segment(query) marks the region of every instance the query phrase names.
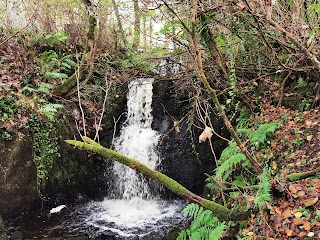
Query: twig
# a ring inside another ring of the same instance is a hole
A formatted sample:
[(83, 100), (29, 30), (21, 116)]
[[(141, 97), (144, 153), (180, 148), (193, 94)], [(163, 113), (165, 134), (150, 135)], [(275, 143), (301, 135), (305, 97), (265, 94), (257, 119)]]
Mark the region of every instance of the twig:
[(106, 87), (107, 87), (105, 91), (102, 87), (101, 89), (106, 92), (105, 93), (104, 101), (102, 107), (102, 113), (101, 113), (98, 125), (96, 128), (96, 132), (95, 136), (93, 140), (95, 141), (98, 136), (99, 132), (99, 131), (103, 117), (105, 111), (105, 107), (108, 96), (108, 93), (110, 88), (107, 82), (106, 80)]

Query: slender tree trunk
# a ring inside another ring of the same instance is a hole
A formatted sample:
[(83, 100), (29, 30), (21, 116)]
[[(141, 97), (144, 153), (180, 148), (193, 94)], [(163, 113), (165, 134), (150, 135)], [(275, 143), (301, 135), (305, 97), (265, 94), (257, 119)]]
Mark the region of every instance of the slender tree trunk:
[(138, 0), (133, 0), (134, 8), (134, 17), (135, 15), (134, 24), (134, 34), (133, 45), (133, 49), (137, 50), (139, 48), (140, 44), (140, 35), (141, 29), (140, 24), (141, 12), (139, 7)]
[(147, 29), (146, 25), (147, 17), (146, 13), (144, 13), (142, 18), (143, 20), (143, 36), (144, 50), (148, 49), (147, 48)]
[(232, 137), (236, 142), (242, 151), (250, 161), (253, 165), (257, 173), (262, 173), (262, 168), (258, 161), (254, 157), (248, 150), (241, 141), (231, 123), (219, 101), (216, 92), (210, 85), (205, 74), (203, 67), (202, 58), (198, 41), (195, 32), (195, 28), (197, 17), (197, 10), (198, 2), (197, 0), (193, 0), (193, 5), (192, 22), (193, 26), (191, 31), (189, 31), (195, 51), (195, 55), (198, 71), (199, 76), (207, 91), (210, 97), (214, 103), (219, 113), (230, 133)]
[(211, 210), (220, 220), (227, 221), (231, 220), (235, 221), (244, 220), (248, 218), (248, 212), (240, 212), (229, 209), (219, 204), (209, 200), (203, 198), (193, 193), (179, 183), (158, 171), (151, 169), (145, 165), (135, 160), (114, 151), (106, 148), (95, 142), (91, 139), (87, 137), (83, 137), (83, 142), (78, 141), (74, 140), (66, 140), (66, 142), (79, 148), (97, 153), (102, 156), (125, 165), (138, 172), (158, 182), (176, 194), (190, 201), (198, 204), (202, 206), (207, 209)]
[(123, 41), (124, 47), (127, 47), (127, 41), (123, 27), (121, 18), (119, 12), (118, 5), (117, 5), (115, 0), (112, 0), (112, 4), (114, 11), (117, 21), (118, 27), (120, 32), (121, 40)]
[(211, 55), (215, 60), (216, 63), (222, 72), (225, 80), (228, 80), (229, 76), (229, 71), (219, 51), (214, 37), (208, 25), (209, 24), (208, 19), (205, 15), (206, 14), (201, 14), (199, 18), (201, 23), (203, 27), (201, 32), (201, 36), (206, 45), (207, 49), (208, 48)]

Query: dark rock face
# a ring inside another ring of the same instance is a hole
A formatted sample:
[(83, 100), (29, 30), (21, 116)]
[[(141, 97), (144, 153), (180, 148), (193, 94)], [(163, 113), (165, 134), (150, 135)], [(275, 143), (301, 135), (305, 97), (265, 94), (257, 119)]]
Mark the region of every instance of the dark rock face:
[(72, 123), (65, 120), (57, 123), (56, 124), (60, 157), (56, 159), (54, 164), (50, 172), (50, 177), (45, 190), (46, 195), (50, 200), (49, 205), (67, 204), (77, 202), (81, 202), (87, 199), (92, 199), (102, 197), (98, 195), (103, 192), (105, 181), (104, 177), (105, 171), (105, 161), (95, 155), (90, 154), (86, 151), (82, 151), (71, 146), (64, 141), (67, 139), (73, 139), (79, 135), (76, 129), (71, 127)]
[(32, 150), (32, 141), (30, 141), (30, 136), (19, 133), (12, 137), (14, 138), (10, 141), (0, 142), (0, 147), (1, 151), (0, 158), (0, 214), (4, 216), (4, 217), (16, 214), (25, 209), (37, 198), (36, 185), (36, 170), (33, 163)]
[[(105, 195), (98, 195), (103, 192), (105, 181), (105, 172), (104, 168), (105, 162), (99, 158), (94, 156), (88, 156), (87, 152), (78, 150), (65, 143), (64, 140), (71, 139), (78, 135), (76, 129), (71, 129), (72, 124), (65, 121), (56, 122), (56, 131), (50, 135), (50, 138), (57, 139), (59, 147), (59, 157), (56, 158), (52, 167), (49, 171), (49, 178), (42, 193), (48, 201), (44, 201), (43, 204), (48, 207), (60, 204), (66, 204), (83, 201), (87, 198), (101, 198)], [(0, 214), (5, 218), (10, 218), (20, 216), (22, 212), (41, 207), (41, 203), (37, 187), (36, 167), (33, 160), (33, 140), (32, 133), (25, 135), (21, 133), (17, 133), (11, 141), (0, 141), (0, 152)]]
[[(162, 81), (158, 82), (155, 82), (153, 87), (154, 91), (153, 98), (153, 113), (154, 119), (153, 124), (153, 128), (163, 134), (159, 147), (159, 150), (162, 158), (161, 171), (177, 181), (193, 192), (201, 195), (203, 191), (205, 177), (204, 172), (208, 173), (215, 168), (215, 161), (208, 142), (199, 144), (198, 137), (201, 133), (202, 130), (197, 129), (188, 124), (188, 120), (186, 118), (180, 125), (180, 133), (171, 128), (173, 128), (173, 120), (178, 121), (184, 117), (188, 110), (188, 99), (175, 99), (172, 88), (172, 83), (169, 81)], [(226, 144), (213, 136), (212, 138), (214, 151), (218, 158)], [(216, 131), (217, 131), (222, 127), (217, 127)]]

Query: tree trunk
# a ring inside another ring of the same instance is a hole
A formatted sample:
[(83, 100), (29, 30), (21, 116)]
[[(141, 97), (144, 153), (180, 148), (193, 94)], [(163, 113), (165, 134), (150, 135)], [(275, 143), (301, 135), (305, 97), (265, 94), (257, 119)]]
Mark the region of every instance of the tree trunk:
[(202, 58), (200, 49), (199, 44), (195, 32), (195, 28), (197, 17), (197, 6), (198, 2), (197, 0), (193, 0), (192, 26), (192, 31), (188, 31), (192, 40), (193, 46), (195, 50), (195, 58), (198, 70), (197, 71), (199, 76), (215, 106), (224, 122), (232, 137), (239, 146), (241, 150), (254, 166), (256, 172), (259, 174), (262, 172), (262, 168), (258, 161), (257, 161), (253, 155), (251, 155), (247, 148), (246, 148), (237, 134), (231, 123), (218, 99), (216, 92), (210, 85), (205, 74), (203, 67)]
[(138, 49), (140, 45), (140, 35), (141, 29), (140, 24), (141, 12), (139, 7), (138, 0), (133, 0), (134, 8), (134, 17), (135, 15), (134, 23), (134, 34), (133, 45), (133, 49), (138, 50)]
[(115, 15), (117, 20), (118, 26), (120, 32), (121, 40), (123, 41), (124, 47), (127, 47), (127, 41), (123, 27), (121, 19), (119, 12), (119, 10), (115, 0), (112, 0), (112, 3)]
[(248, 218), (249, 216), (248, 212), (240, 212), (229, 209), (221, 205), (209, 200), (203, 198), (193, 193), (180, 184), (174, 180), (163, 174), (155, 170), (149, 168), (145, 165), (135, 160), (125, 156), (112, 150), (105, 148), (99, 144), (87, 137), (83, 137), (83, 142), (78, 141), (74, 140), (66, 140), (66, 142), (79, 148), (97, 153), (102, 156), (125, 165), (142, 174), (158, 182), (176, 194), (190, 201), (198, 204), (207, 209), (211, 210), (216, 216), (218, 218), (223, 221), (227, 221), (231, 220), (235, 221), (244, 220)]

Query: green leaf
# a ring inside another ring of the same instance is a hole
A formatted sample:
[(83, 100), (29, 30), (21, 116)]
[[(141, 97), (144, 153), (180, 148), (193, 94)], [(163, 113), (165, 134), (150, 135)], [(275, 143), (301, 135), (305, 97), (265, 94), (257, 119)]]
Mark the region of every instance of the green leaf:
[(50, 89), (52, 89), (54, 85), (53, 84), (45, 83), (43, 83), (43, 82), (39, 84), (38, 91), (44, 93), (48, 94)]
[(259, 127), (254, 133), (251, 140), (252, 143), (255, 144), (259, 142), (264, 143), (268, 134), (273, 133), (274, 133), (276, 129), (279, 125), (279, 123), (277, 122), (272, 122), (274, 123), (263, 124), (259, 126)]
[(60, 104), (55, 104), (49, 103), (44, 105), (40, 108), (40, 112), (51, 121), (53, 121), (55, 117), (56, 112), (57, 114), (58, 109), (63, 108), (64, 106)]
[(222, 163), (222, 165), (217, 168), (216, 177), (217, 178), (219, 178), (227, 171), (232, 167), (242, 162), (243, 161), (247, 160), (246, 156), (242, 153), (236, 153), (228, 158), (227, 160)]
[(270, 191), (271, 193), (270, 183), (268, 175), (268, 172), (266, 168), (264, 168), (263, 171), (259, 177), (261, 182), (261, 188), (254, 200), (255, 205), (257, 205), (260, 203), (265, 201), (269, 202), (273, 199), (272, 198)]
[(47, 71), (45, 74), (46, 77), (57, 79), (57, 78), (64, 79), (68, 78), (68, 75), (64, 73), (56, 72), (51, 72)]

